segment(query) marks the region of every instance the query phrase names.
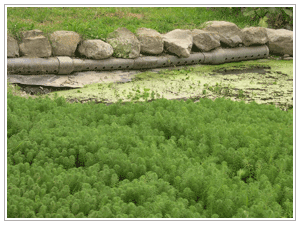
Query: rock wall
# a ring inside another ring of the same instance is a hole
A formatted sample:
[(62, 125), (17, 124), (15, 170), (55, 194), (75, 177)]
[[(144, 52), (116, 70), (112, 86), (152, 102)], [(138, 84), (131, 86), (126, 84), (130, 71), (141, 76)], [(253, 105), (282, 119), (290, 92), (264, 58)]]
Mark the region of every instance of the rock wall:
[(111, 57), (122, 58), (136, 58), (142, 55), (160, 55), (165, 53), (175, 55), (181, 58), (185, 58), (189, 57), (192, 51), (208, 52), (217, 48), (229, 48), (246, 46), (265, 45), (269, 47), (270, 54), (281, 55), (286, 57), (293, 56), (293, 31), (282, 29), (277, 30), (259, 27), (252, 27), (241, 29), (233, 23), (224, 21), (207, 21), (203, 29), (186, 30), (178, 29), (162, 34), (152, 29), (146, 28), (139, 28), (135, 34), (125, 28), (119, 28), (107, 36), (106, 42), (98, 39), (88, 40), (83, 40), (81, 36), (75, 32), (69, 31), (56, 31), (49, 35), (49, 39), (39, 30), (33, 30), (22, 32), (20, 43), (11, 36), (7, 37), (7, 58), (24, 57), (35, 57), (46, 58), (56, 56), (66, 56), (73, 57), (78, 55), (83, 58), (98, 59), (106, 59)]

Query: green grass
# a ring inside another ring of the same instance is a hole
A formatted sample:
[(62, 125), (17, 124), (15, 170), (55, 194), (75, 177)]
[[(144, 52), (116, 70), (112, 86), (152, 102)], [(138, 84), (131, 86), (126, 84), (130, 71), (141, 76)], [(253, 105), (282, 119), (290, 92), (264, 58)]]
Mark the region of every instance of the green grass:
[(231, 13), (230, 8), (220, 8), (217, 10), (207, 10), (206, 7), (126, 7), (122, 8), (116, 7), (24, 7), (7, 7), (7, 29), (9, 34), (20, 40), (20, 32), (28, 30), (37, 29), (42, 30), (47, 36), (55, 31), (60, 30), (74, 31), (82, 35), (83, 39), (100, 39), (105, 40), (108, 34), (120, 27), (125, 27), (135, 33), (138, 28), (144, 27), (154, 29), (161, 33), (166, 33), (175, 29), (201, 29), (203, 22), (217, 20), (222, 20), (232, 22), (241, 28), (248, 26), (258, 26), (258, 21), (249, 21), (240, 13)]

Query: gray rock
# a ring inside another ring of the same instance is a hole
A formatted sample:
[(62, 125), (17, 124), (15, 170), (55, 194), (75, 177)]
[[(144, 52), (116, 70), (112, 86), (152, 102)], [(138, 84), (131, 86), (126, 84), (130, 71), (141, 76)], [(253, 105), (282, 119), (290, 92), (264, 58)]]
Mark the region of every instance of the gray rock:
[(38, 36), (42, 36), (45, 34), (40, 30), (34, 29), (36, 30), (32, 30), (21, 32), (21, 36), (20, 34), (22, 40), (23, 40), (27, 38), (32, 38)]
[(118, 29), (108, 35), (106, 41), (112, 46), (114, 51), (113, 56), (121, 58), (135, 58), (139, 57), (140, 53), (140, 43), (136, 36), (130, 31), (128, 29), (124, 28), (118, 28)]
[(179, 57), (187, 58), (191, 55), (190, 54), (193, 44), (193, 38), (192, 33), (190, 30), (186, 30), (176, 29), (172, 31), (171, 31), (166, 34), (163, 35), (164, 45), (165, 50), (172, 53), (176, 54)]
[(192, 29), (193, 43), (198, 49), (199, 49), (204, 52), (207, 52), (216, 48), (220, 46), (220, 37), (217, 33), (213, 32), (205, 31), (198, 29), (194, 29), (193, 31)]
[(53, 55), (56, 56), (74, 56), (78, 45), (81, 40), (81, 39), (80, 35), (75, 32), (71, 31), (54, 31), (50, 36), (50, 40), (52, 45)]
[(140, 50), (142, 54), (154, 54), (152, 55), (160, 54), (163, 52), (164, 48), (164, 43), (161, 34), (155, 30), (147, 28), (139, 28), (136, 32), (137, 37), (140, 42), (141, 48), (141, 50)]
[(19, 57), (19, 46), (17, 40), (16, 40), (12, 37), (8, 35), (7, 38), (7, 56), (8, 58), (12, 58)]
[(258, 45), (263, 45), (267, 43), (268, 42), (268, 38), (266, 28), (262, 27), (248, 27), (250, 28), (245, 28), (240, 31), (243, 33), (243, 42), (245, 46)]
[(220, 42), (221, 42), (228, 46), (232, 47), (236, 47), (240, 44), (242, 43), (243, 35), (240, 29), (234, 23), (223, 21), (209, 21), (205, 23), (204, 24), (205, 27), (202, 30), (214, 32), (216, 32), (219, 34), (220, 38)]
[(279, 54), (281, 55), (288, 54), (291, 56), (293, 56), (293, 31), (288, 30), (284, 29), (279, 29), (275, 30), (275, 29), (266, 28), (267, 33), (269, 41), (269, 45), (268, 43), (269, 49), (271, 54)]
[(97, 40), (86, 40), (81, 43), (78, 48), (78, 50), (80, 53), (80, 54), (84, 55), (89, 58), (98, 59), (105, 59), (111, 57), (113, 53), (113, 49), (111, 45), (102, 41), (103, 40), (99, 40), (95, 39)]
[(21, 32), (22, 42), (19, 46), (21, 55), (23, 56), (30, 57), (50, 57), (52, 53), (52, 49), (48, 39), (44, 36), (42, 31), (38, 30), (33, 30), (29, 31)]

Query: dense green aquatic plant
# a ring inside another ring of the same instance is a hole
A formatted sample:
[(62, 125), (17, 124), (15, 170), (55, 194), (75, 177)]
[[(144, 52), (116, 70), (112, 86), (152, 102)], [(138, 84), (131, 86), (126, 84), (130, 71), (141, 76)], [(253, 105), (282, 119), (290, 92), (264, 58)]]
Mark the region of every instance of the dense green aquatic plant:
[(202, 99), (196, 103), (191, 100), (172, 101), (161, 99), (150, 102), (130, 103), (120, 103), (109, 105), (90, 103), (86, 104), (68, 103), (62, 98), (51, 99), (25, 99), (8, 94), (7, 115), (8, 119), (7, 146), (7, 216), (11, 218), (147, 218), (259, 218), (284, 218), (293, 216), (293, 115), (270, 105), (260, 105), (254, 103), (235, 102), (221, 98), (216, 100)]

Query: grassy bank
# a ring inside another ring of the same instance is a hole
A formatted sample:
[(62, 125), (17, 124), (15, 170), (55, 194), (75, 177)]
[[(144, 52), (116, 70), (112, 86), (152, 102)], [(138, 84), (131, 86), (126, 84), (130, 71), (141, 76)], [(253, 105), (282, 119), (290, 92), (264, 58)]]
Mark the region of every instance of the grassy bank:
[(232, 22), (241, 28), (248, 26), (258, 26), (258, 21), (250, 21), (243, 16), (240, 12), (232, 13), (229, 9), (223, 8), (223, 10), (209, 10), (204, 7), (122, 7), (53, 7), (9, 7), (7, 10), (7, 23), (8, 33), (19, 39), (20, 32), (25, 30), (38, 29), (42, 30), (46, 35), (58, 30), (63, 30), (74, 31), (80, 34), (85, 39), (105, 39), (108, 34), (120, 27), (125, 27), (133, 32), (142, 27), (151, 28), (156, 30), (161, 33), (166, 33), (175, 29), (190, 29), (201, 28), (201, 24), (207, 21), (218, 20), (222, 20)]

